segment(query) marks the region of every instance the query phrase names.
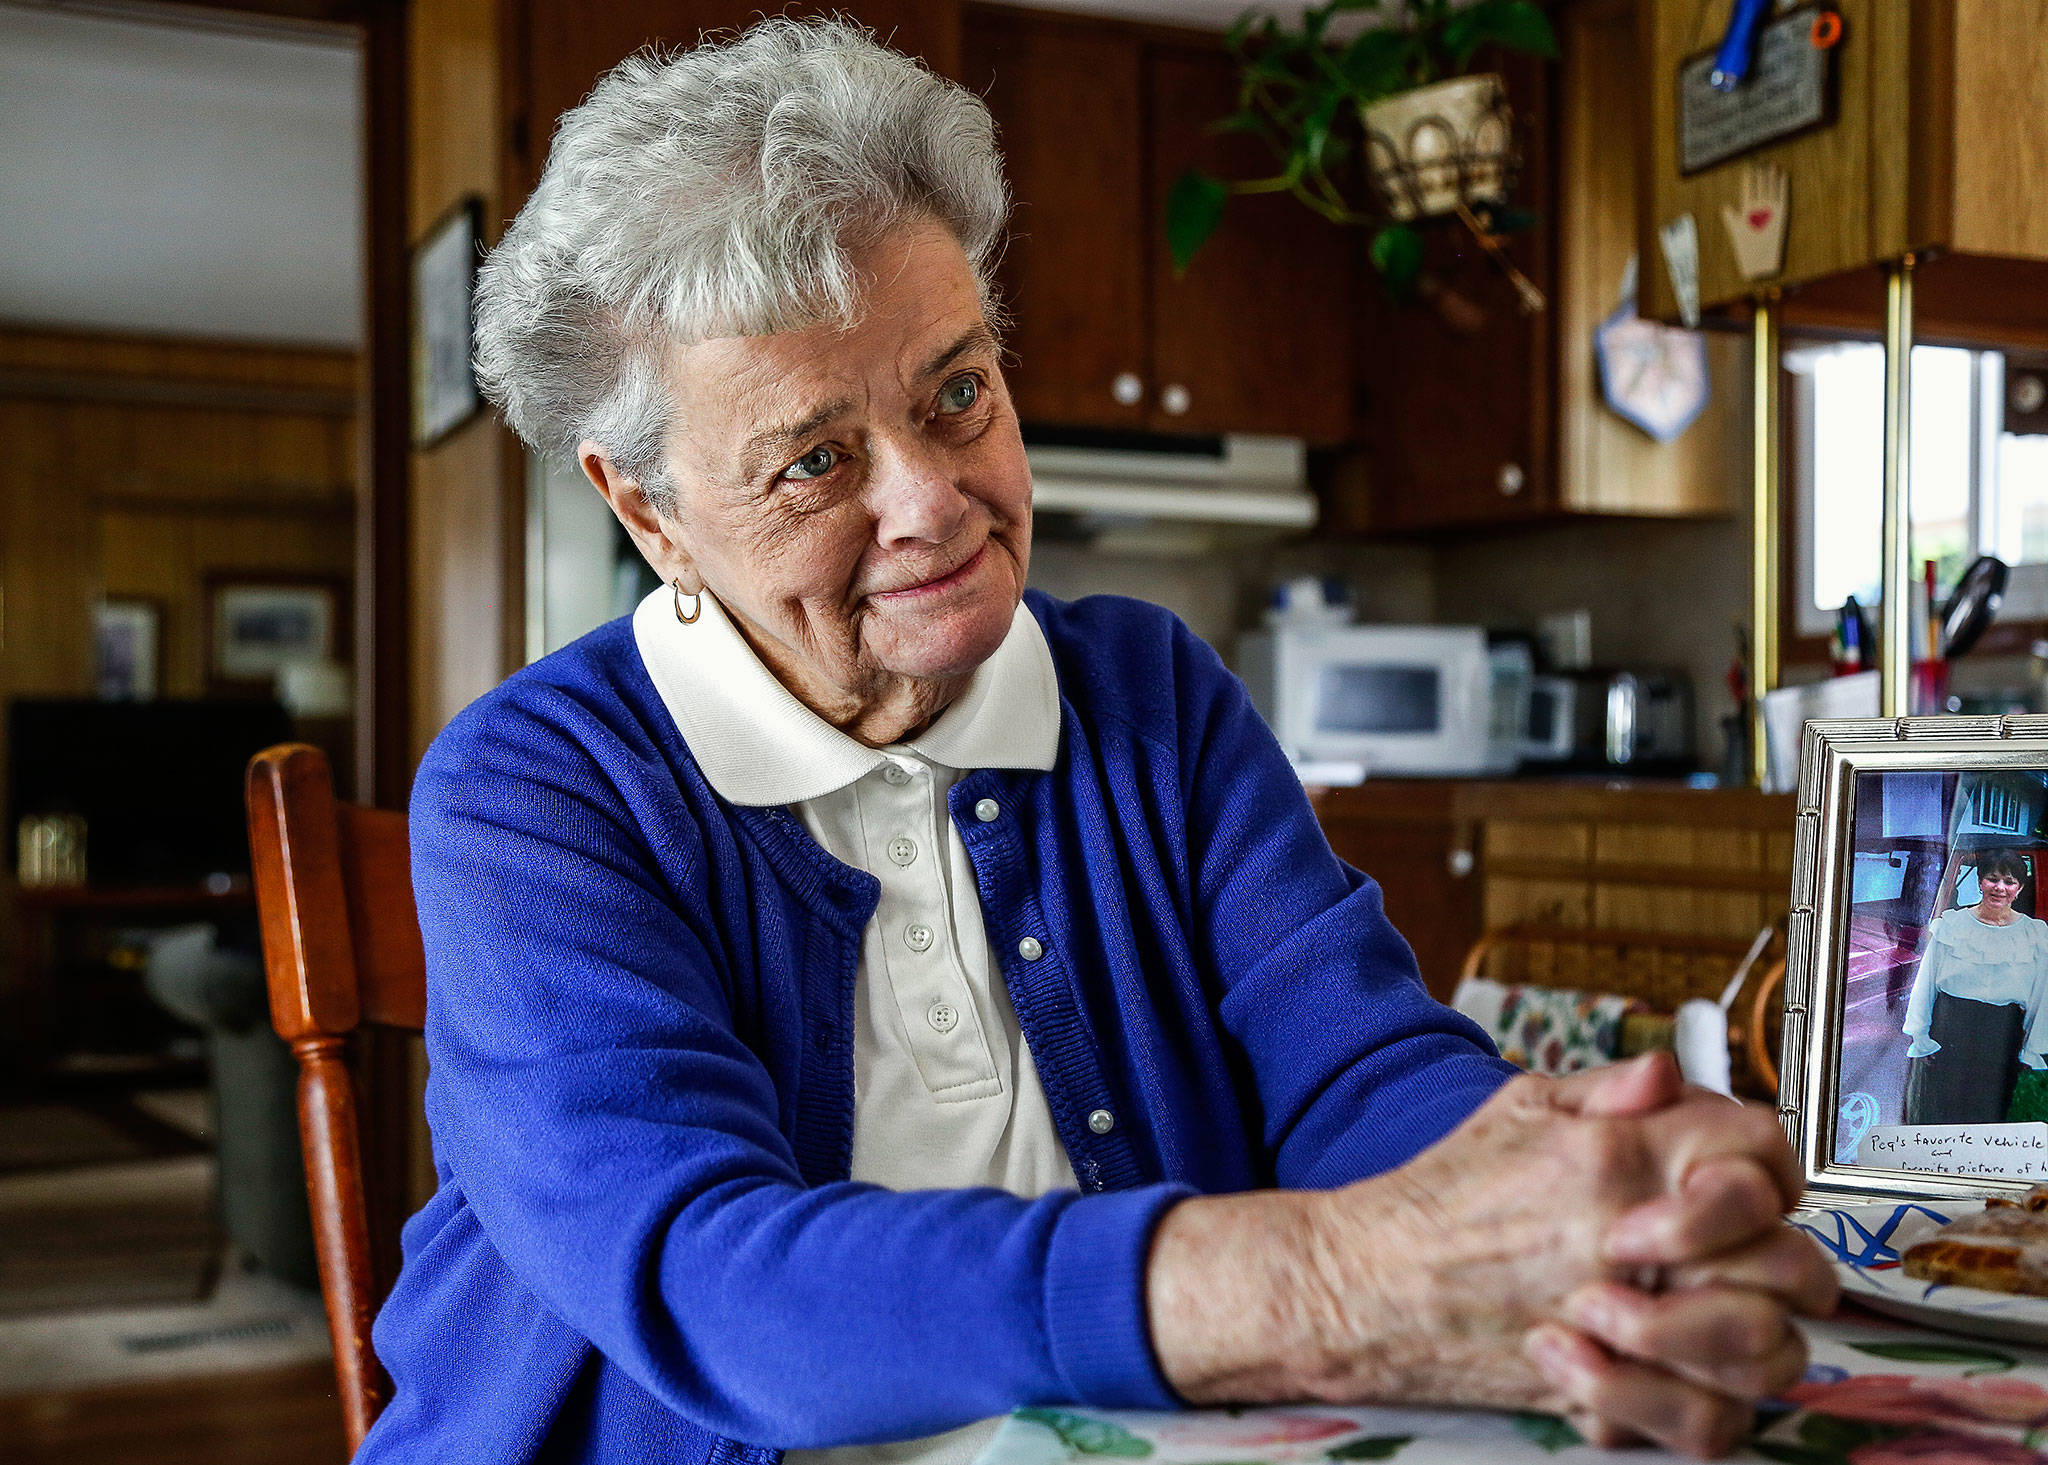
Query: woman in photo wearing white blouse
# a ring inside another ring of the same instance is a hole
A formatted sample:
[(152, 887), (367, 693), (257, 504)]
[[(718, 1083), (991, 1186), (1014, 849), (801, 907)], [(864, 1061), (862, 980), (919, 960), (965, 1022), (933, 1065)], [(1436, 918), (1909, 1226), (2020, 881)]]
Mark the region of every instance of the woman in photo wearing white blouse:
[(2048, 1061), (2048, 923), (2012, 909), (2029, 873), (2025, 860), (2016, 850), (1985, 851), (1975, 867), (1981, 897), (1977, 905), (1947, 910), (1934, 921), (1910, 996), (1903, 1031), (1910, 1040), (1903, 1120), (1911, 1125), (2002, 1122), (2021, 1066), (2042, 1070)]

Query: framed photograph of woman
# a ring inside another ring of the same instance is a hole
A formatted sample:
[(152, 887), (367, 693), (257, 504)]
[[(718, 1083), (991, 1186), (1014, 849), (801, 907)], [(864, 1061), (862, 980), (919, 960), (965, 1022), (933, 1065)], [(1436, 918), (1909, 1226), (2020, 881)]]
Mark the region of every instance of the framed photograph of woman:
[(1838, 720), (1807, 723), (1802, 748), (1786, 989), (1780, 1110), (1817, 1193), (1889, 1196), (1966, 1193), (2048, 1179), (2048, 716)]

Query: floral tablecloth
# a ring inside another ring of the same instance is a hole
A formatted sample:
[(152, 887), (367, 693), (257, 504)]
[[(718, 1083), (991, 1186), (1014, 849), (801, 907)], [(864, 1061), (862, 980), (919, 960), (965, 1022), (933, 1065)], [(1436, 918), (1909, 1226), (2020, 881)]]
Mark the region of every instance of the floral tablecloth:
[[(1942, 1334), (1848, 1311), (1834, 1320), (1807, 1326), (1812, 1358), (1804, 1381), (1759, 1413), (1758, 1428), (1732, 1459), (1795, 1465), (2016, 1465), (2048, 1460), (2048, 1352)], [(1613, 1454), (1587, 1446), (1567, 1424), (1550, 1416), (1476, 1411), (1304, 1406), (1287, 1408), (1150, 1413), (1039, 1408), (1019, 1410), (1004, 1421), (976, 1465), (1122, 1465), (1319, 1465), (1323, 1462), (1398, 1461), (1400, 1465), (1489, 1465), (1499, 1462), (1615, 1461), (1623, 1465), (1654, 1465), (1683, 1458), (1650, 1449)]]

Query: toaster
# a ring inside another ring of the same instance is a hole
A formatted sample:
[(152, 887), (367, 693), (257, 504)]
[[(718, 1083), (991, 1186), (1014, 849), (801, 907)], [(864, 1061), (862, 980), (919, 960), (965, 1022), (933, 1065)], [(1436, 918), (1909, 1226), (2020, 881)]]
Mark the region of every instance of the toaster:
[(1534, 675), (1530, 681), (1521, 753), (1524, 763), (1651, 773), (1685, 773), (1696, 765), (1691, 685), (1683, 673), (1648, 669), (1587, 669)]

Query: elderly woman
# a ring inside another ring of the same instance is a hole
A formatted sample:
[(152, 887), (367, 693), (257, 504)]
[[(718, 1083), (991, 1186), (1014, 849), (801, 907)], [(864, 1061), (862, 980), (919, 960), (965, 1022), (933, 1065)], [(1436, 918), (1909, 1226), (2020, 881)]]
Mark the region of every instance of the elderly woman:
[(1789, 1314), (1832, 1305), (1819, 1255), (1777, 1222), (1799, 1181), (1772, 1119), (1684, 1089), (1656, 1062), (1560, 1082), (1510, 1076), (1475, 1029), (1428, 998), (1370, 880), (1335, 860), (1281, 751), (1215, 655), (1162, 610), (1110, 597), (1067, 605), (1027, 592), (1032, 486), (1001, 367), (1000, 317), (989, 281), (1007, 206), (989, 115), (975, 98), (843, 25), (768, 22), (728, 45), (622, 64), (560, 128), (542, 183), (482, 272), (479, 358), (493, 395), (536, 450), (573, 451), (666, 586), (633, 614), (515, 676), (451, 723), (421, 767), (413, 805), (415, 881), (430, 967), (428, 1104), (441, 1189), (407, 1229), (405, 1269), (375, 1336), (397, 1388), (362, 1458), (417, 1461), (968, 1461), (1008, 1408), (1316, 1399), (1460, 1401), (1571, 1412), (1599, 1440), (1645, 1435), (1703, 1453), (1730, 1445), (1756, 1399), (1798, 1377), (1804, 1351)]
[(2048, 923), (2013, 909), (2029, 875), (2026, 858), (2014, 849), (1991, 849), (1979, 856), (1974, 867), (1980, 898), (1974, 905), (1949, 909), (1934, 920), (1911, 989), (1902, 1030), (1909, 1040), (1903, 1118), (1907, 1124), (1996, 1123), (2004, 1120), (2022, 1068), (2039, 1072), (2048, 1066)]

